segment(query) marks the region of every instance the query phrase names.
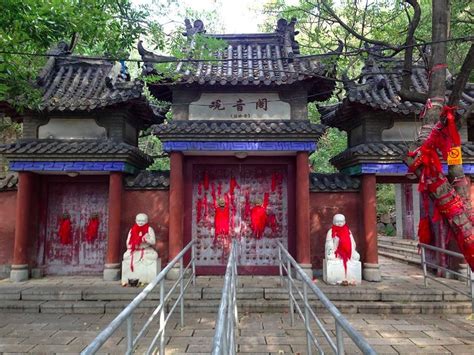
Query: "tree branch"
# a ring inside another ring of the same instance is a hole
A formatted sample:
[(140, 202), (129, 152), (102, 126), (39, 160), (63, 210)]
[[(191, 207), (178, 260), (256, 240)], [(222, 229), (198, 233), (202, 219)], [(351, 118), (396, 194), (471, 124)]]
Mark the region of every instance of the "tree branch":
[(469, 78), (471, 72), (474, 68), (474, 43), (472, 43), (468, 53), (465, 58), (461, 68), (459, 74), (456, 78), (453, 88), (448, 101), (448, 105), (453, 106), (457, 105), (461, 97), (462, 93)]
[(420, 103), (425, 103), (428, 98), (426, 94), (422, 94), (417, 92), (413, 92), (410, 90), (412, 69), (413, 56), (414, 44), (414, 36), (415, 32), (420, 20), (421, 14), (421, 10), (417, 0), (405, 0), (409, 5), (413, 7), (414, 11), (414, 15), (412, 19), (410, 19), (409, 27), (405, 44), (406, 48), (405, 48), (403, 69), (402, 76), (402, 82), (401, 89), (399, 93), (403, 100), (412, 101)]
[(396, 50), (398, 50), (398, 48), (386, 42), (370, 39), (364, 36), (355, 31), (349, 26), (340, 18), (339, 17), (326, 2), (325, 0), (321, 0), (320, 2), (323, 6), (326, 12), (328, 12), (330, 16), (334, 18), (344, 29), (358, 39), (368, 43), (376, 45), (383, 46), (389, 49)]

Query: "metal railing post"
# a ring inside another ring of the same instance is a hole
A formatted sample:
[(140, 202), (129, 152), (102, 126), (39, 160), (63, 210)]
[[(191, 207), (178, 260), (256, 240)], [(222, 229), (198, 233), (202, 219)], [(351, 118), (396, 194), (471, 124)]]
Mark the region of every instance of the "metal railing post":
[(234, 287), (233, 295), (234, 315), (234, 323), (237, 324), (238, 322), (238, 316), (237, 299), (236, 301), (237, 295), (237, 288), (236, 290), (237, 284), (236, 286), (237, 280), (237, 263), (235, 263), (234, 272), (234, 278), (235, 282), (233, 283)]
[(281, 249), (278, 245), (278, 253), (279, 267), (280, 283), (280, 287), (283, 287), (283, 271), (282, 262)]
[(470, 266), (468, 264), (468, 266), (470, 277), (471, 294), (471, 312), (474, 313), (474, 273), (470, 270)]
[(127, 354), (131, 354), (133, 351), (133, 312), (127, 319)]
[(425, 249), (422, 245), (421, 247), (421, 254), (422, 264), (424, 279), (424, 286), (426, 289), (427, 285), (427, 273), (426, 260), (426, 256)]
[(181, 270), (179, 271), (180, 277), (180, 297), (181, 295), (180, 304), (180, 324), (182, 328), (184, 325), (184, 281), (183, 264), (183, 260), (181, 261), (179, 269)]
[(335, 323), (336, 334), (337, 354), (340, 355), (344, 355), (345, 352), (344, 347), (343, 331), (342, 330), (336, 318)]
[(161, 307), (160, 314), (160, 323), (159, 321), (161, 334), (160, 341), (160, 355), (165, 355), (165, 283), (164, 278), (161, 282), (160, 287), (160, 303)]
[(191, 254), (192, 272), (192, 283), (194, 287), (196, 284), (196, 276), (195, 259), (195, 244), (193, 244), (192, 247)]
[(303, 290), (304, 312), (304, 319), (306, 331), (307, 350), (307, 354), (310, 355), (312, 354), (312, 343), (311, 345), (312, 340), (310, 335), (311, 329), (310, 330), (309, 315), (309, 308), (307, 292), (307, 288), (306, 283), (303, 283)]
[(293, 292), (293, 281), (291, 273), (291, 262), (288, 258), (287, 263), (287, 272), (289, 292), (289, 296), (290, 316), (290, 323), (293, 328), (294, 325), (294, 312), (293, 297), (294, 299)]

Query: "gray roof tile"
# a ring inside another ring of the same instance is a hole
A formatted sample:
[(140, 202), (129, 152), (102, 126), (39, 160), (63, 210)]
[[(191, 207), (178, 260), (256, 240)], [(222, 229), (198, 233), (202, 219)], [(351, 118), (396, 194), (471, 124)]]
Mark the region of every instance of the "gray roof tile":
[(138, 166), (148, 166), (153, 162), (152, 158), (136, 147), (122, 142), (118, 142), (111, 140), (74, 140), (70, 141), (60, 140), (37, 140), (20, 140), (15, 143), (4, 145), (0, 145), (0, 153), (11, 159), (26, 159), (31, 158), (44, 160), (51, 159), (96, 159), (100, 157), (109, 159), (114, 157), (129, 158), (133, 160)]
[(169, 189), (170, 182), (169, 177), (169, 171), (150, 171), (142, 170), (138, 174), (125, 177), (124, 181), (126, 189)]
[(334, 192), (355, 191), (359, 190), (360, 186), (360, 179), (356, 177), (352, 177), (345, 174), (340, 173), (328, 174), (314, 173), (310, 173), (310, 190), (316, 192)]
[[(354, 117), (354, 113), (359, 110), (370, 109), (394, 112), (402, 116), (419, 114), (423, 108), (424, 104), (407, 101), (402, 101), (398, 94), (402, 82), (403, 62), (396, 58), (383, 58), (369, 57), (365, 65), (362, 70), (361, 77), (357, 82), (350, 81), (346, 81), (345, 88), (347, 93), (343, 101), (337, 104), (319, 108), (322, 123), (332, 127), (343, 128), (344, 126), (343, 122), (350, 120)], [(428, 74), (424, 66), (414, 65), (411, 78), (412, 80), (411, 89), (422, 93), (426, 93), (428, 88)], [(461, 112), (474, 101), (474, 83), (467, 83), (465, 91), (459, 105)], [(451, 92), (447, 90), (447, 96)]]
[(14, 190), (17, 188), (18, 180), (18, 174), (14, 172), (8, 172), (6, 176), (2, 177), (0, 177), (0, 191), (5, 191)]
[(210, 140), (225, 140), (232, 139), (241, 140), (258, 139), (262, 140), (275, 138), (284, 139), (306, 140), (311, 139), (317, 140), (325, 131), (325, 126), (311, 123), (307, 120), (281, 121), (272, 121), (268, 120), (254, 121), (241, 121), (237, 122), (227, 121), (211, 121), (207, 120), (193, 121), (180, 121), (176, 120), (153, 126), (153, 133), (163, 140), (197, 139)]

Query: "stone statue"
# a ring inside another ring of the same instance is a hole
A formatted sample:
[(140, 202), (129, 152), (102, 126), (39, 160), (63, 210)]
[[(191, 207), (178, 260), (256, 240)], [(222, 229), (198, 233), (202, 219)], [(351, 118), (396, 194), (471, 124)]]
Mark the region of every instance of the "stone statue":
[(333, 225), (328, 231), (326, 236), (325, 251), (325, 258), (323, 261), (323, 277), (324, 281), (330, 284), (341, 284), (345, 285), (352, 284), (360, 284), (361, 280), (361, 269), (360, 256), (356, 249), (356, 245), (352, 234), (346, 223), (345, 216), (341, 214), (336, 214), (333, 218)]
[(122, 271), (122, 285), (128, 284), (130, 280), (137, 280), (141, 284), (150, 283), (158, 274), (161, 270), (161, 261), (158, 256), (158, 254), (154, 248), (156, 241), (154, 230), (148, 223), (148, 216), (142, 212), (136, 215), (135, 223), (128, 233), (127, 242), (127, 251), (123, 254)]

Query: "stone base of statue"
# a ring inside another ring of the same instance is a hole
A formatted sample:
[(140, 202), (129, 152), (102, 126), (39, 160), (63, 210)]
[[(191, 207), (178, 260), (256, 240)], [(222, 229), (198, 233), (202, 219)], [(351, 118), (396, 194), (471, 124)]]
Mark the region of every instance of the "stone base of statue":
[(161, 261), (158, 257), (153, 259), (149, 258), (141, 258), (141, 252), (135, 250), (134, 254), (133, 267), (133, 272), (131, 269), (131, 262), (130, 258), (124, 257), (122, 264), (122, 276), (121, 281), (122, 285), (128, 285), (128, 279), (138, 279), (138, 284), (147, 284), (151, 282), (158, 275), (161, 270)]
[(349, 285), (357, 285), (361, 283), (361, 265), (360, 261), (349, 260), (347, 263), (347, 274), (345, 271), (342, 259), (337, 259), (331, 260), (323, 259), (323, 280), (327, 283), (333, 285), (341, 284), (342, 282), (347, 281)]

